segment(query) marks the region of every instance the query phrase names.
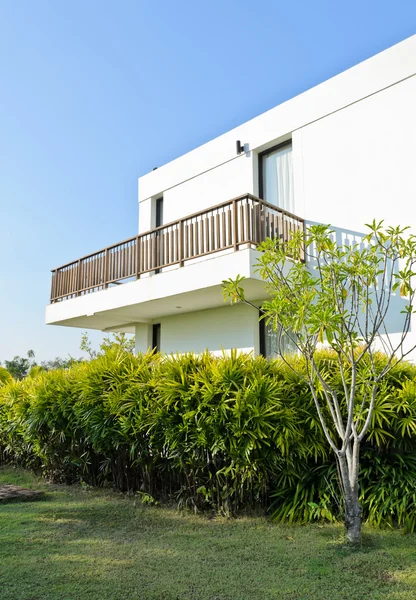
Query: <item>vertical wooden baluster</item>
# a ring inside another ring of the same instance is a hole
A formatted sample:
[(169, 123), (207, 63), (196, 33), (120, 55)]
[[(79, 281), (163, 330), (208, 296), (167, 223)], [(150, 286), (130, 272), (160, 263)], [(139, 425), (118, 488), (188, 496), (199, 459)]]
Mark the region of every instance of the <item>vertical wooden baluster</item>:
[(256, 241), (258, 245), (261, 241), (261, 204), (259, 201), (256, 206), (256, 214), (257, 212), (256, 220), (257, 224), (256, 231)]
[(146, 256), (145, 269), (147, 271), (149, 271), (151, 267), (150, 260), (150, 240), (149, 236), (146, 236), (145, 241), (145, 258)]
[(50, 298), (50, 303), (52, 303), (54, 299), (55, 295), (54, 286), (55, 288), (55, 283), (56, 271), (54, 270), (50, 272), (52, 273), (51, 277)]
[(141, 237), (140, 239), (138, 235), (135, 239), (134, 243), (135, 247), (134, 255), (135, 267), (136, 279), (139, 279), (141, 273), (141, 269), (140, 265), (141, 261)]
[(187, 223), (184, 227), (184, 258), (185, 260), (189, 258), (189, 226)]
[(91, 260), (91, 270), (90, 287), (92, 288), (94, 287), (95, 279), (95, 257), (92, 257)]
[(199, 247), (201, 251), (201, 255), (205, 253), (205, 220), (201, 215), (199, 223)]
[(245, 231), (244, 212), (244, 207), (242, 201), (240, 204), (240, 216), (239, 233), (241, 242), (245, 242)]
[(103, 289), (107, 289), (108, 285), (108, 257), (109, 251), (107, 247), (105, 250), (103, 267), (102, 280)]
[(97, 284), (98, 276), (97, 272), (98, 266), (98, 256), (95, 256), (93, 259), (93, 288), (95, 288)]
[(157, 237), (155, 233), (152, 233), (151, 236), (150, 254), (151, 256), (151, 264), (149, 267), (153, 268), (157, 268), (158, 264), (157, 255)]
[(208, 252), (209, 252), (209, 222), (208, 217), (205, 217), (204, 220), (204, 243), (205, 245), (204, 250), (204, 254)]
[(195, 250), (195, 256), (199, 256), (199, 247), (200, 235), (199, 222), (197, 217), (194, 223), (194, 234), (195, 238), (194, 242)]
[(231, 207), (227, 207), (226, 213), (227, 229), (227, 246), (231, 246), (233, 245), (232, 232), (232, 220), (233, 210), (232, 205)]
[(182, 267), (184, 266), (184, 228), (182, 218), (179, 222), (179, 266)]
[(233, 200), (232, 207), (232, 223), (233, 227), (232, 236), (232, 243), (234, 248), (234, 252), (238, 250), (238, 221), (237, 204), (236, 200)]
[(81, 260), (78, 260), (77, 273), (77, 285), (76, 294), (78, 297), (80, 292), (79, 292), (81, 285)]
[(189, 226), (189, 237), (190, 235), (189, 244), (189, 257), (193, 257), (194, 255), (194, 226), (192, 221)]
[(83, 286), (82, 286), (85, 291), (83, 292), (85, 293), (87, 292), (89, 284), (89, 280), (90, 262), (87, 258), (83, 263)]
[(211, 214), (209, 218), (210, 233), (209, 244), (209, 251), (212, 252), (215, 248), (215, 229), (214, 216)]
[(179, 229), (178, 225), (176, 225), (174, 230), (174, 234), (175, 244), (174, 243), (175, 251), (175, 261), (173, 262), (179, 262)]
[(168, 261), (171, 265), (171, 263), (175, 262), (174, 257), (174, 242), (173, 231), (171, 228), (169, 231), (169, 259)]

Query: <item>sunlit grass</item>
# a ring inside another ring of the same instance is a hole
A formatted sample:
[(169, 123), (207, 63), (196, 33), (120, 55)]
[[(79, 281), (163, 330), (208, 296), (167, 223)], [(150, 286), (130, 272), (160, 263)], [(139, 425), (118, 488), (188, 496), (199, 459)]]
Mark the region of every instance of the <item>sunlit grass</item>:
[(404, 535), (398, 531), (377, 531), (366, 527), (364, 545), (358, 550), (352, 551), (344, 544), (341, 525), (288, 528), (272, 524), (264, 518), (212, 519), (167, 508), (143, 506), (132, 498), (104, 490), (83, 490), (79, 487), (48, 486), (27, 472), (0, 468), (0, 483), (12, 483), (47, 490), (46, 500), (0, 505), (0, 600), (131, 600), (270, 600), (405, 600), (416, 598), (416, 536)]

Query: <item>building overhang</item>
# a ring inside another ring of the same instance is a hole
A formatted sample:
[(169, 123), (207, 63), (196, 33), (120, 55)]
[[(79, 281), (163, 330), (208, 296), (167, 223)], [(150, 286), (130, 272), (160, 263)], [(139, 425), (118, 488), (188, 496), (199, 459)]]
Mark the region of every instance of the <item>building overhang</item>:
[(86, 294), (61, 302), (56, 302), (47, 306), (45, 323), (49, 324), (117, 332), (134, 332), (136, 323), (150, 323), (162, 317), (224, 306), (221, 281), (241, 275), (246, 278), (244, 285), (247, 300), (257, 300), (265, 297), (265, 287), (255, 268), (259, 253), (256, 249), (246, 247), (236, 252), (230, 251), (198, 259), (182, 268), (175, 267), (156, 274), (152, 274), (137, 280), (128, 282), (93, 293)]

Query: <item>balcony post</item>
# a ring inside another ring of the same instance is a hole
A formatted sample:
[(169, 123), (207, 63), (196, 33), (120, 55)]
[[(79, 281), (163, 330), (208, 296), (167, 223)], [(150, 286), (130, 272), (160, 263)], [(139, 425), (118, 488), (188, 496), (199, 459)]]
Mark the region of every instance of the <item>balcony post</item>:
[(81, 259), (78, 260), (77, 273), (77, 281), (76, 292), (76, 296), (79, 296), (80, 294), (81, 282)]
[(182, 267), (184, 266), (184, 250), (183, 221), (181, 218), (179, 221), (179, 266)]
[(140, 277), (140, 263), (139, 244), (139, 236), (136, 236), (136, 241), (135, 239), (136, 247), (135, 255), (136, 257), (136, 279), (139, 279)]
[(56, 279), (57, 271), (52, 269), (51, 293), (50, 296), (50, 302), (53, 303), (57, 294), (56, 293)]
[(233, 199), (232, 204), (232, 211), (233, 233), (233, 241), (234, 251), (238, 251), (238, 240), (237, 236), (238, 232), (238, 218), (237, 207), (237, 203), (236, 199)]
[(104, 260), (104, 264), (103, 283), (103, 289), (107, 289), (108, 287), (108, 278), (109, 280), (108, 273), (108, 258), (109, 252), (107, 247), (105, 250)]

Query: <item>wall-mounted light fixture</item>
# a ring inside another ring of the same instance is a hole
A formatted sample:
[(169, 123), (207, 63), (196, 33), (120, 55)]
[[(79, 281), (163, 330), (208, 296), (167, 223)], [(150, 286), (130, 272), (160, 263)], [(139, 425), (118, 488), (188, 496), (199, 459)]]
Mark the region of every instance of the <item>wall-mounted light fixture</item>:
[(241, 144), (241, 142), (242, 141), (238, 140), (236, 142), (236, 151), (237, 155), (241, 154), (241, 153), (245, 152), (245, 144)]

